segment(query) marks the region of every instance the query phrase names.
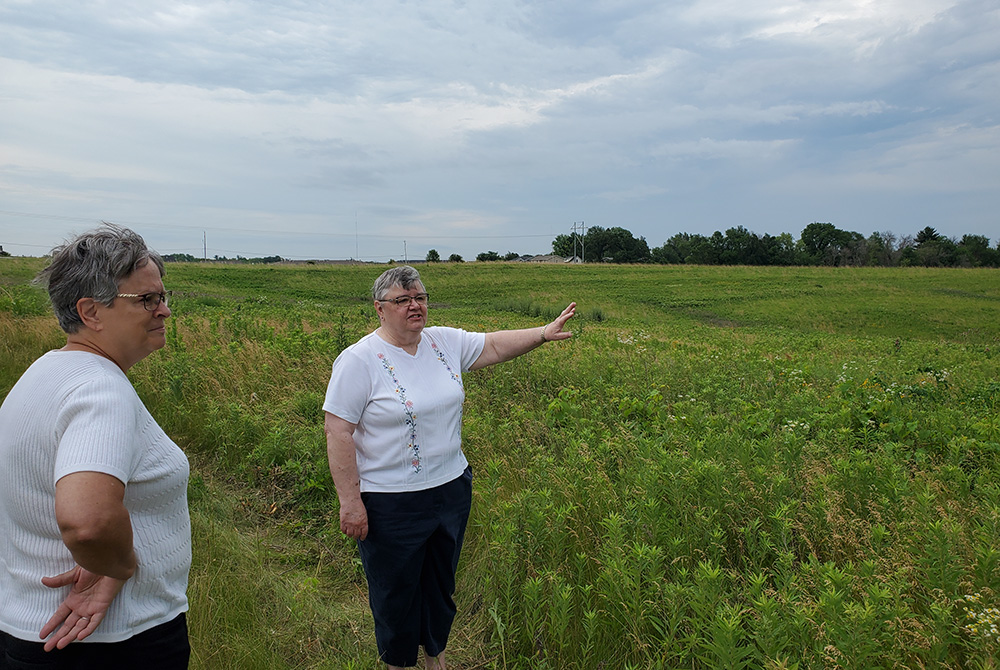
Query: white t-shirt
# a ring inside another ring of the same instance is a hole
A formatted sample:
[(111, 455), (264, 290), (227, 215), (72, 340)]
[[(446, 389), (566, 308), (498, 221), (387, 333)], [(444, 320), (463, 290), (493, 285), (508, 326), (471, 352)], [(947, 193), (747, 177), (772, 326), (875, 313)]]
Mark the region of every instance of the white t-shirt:
[(354, 434), (361, 492), (399, 492), (429, 489), (451, 481), (461, 475), (468, 463), (461, 448), (461, 429), (464, 392), (461, 373), (467, 371), (483, 351), (485, 334), (444, 327), (427, 327), (422, 332), (416, 355), (412, 355), (371, 333), (343, 351), (334, 362), (323, 408), (328, 412), (358, 426)]
[(126, 484), (124, 503), (130, 514), (137, 569), (116, 597), (98, 629), (82, 643), (120, 641), (172, 619), (189, 608), (186, 593), (191, 557), (191, 535), (186, 493), (189, 470), (187, 458), (157, 424), (142, 403), (125, 374), (110, 360), (87, 352), (51, 351), (34, 362), (10, 391), (0, 409), (0, 630), (21, 639), (39, 642), (39, 632), (64, 599), (70, 587), (51, 589), (41, 583), (42, 576), (55, 576), (74, 567), (75, 562), (62, 540), (54, 512), (55, 484), (64, 475), (83, 471), (104, 472)]

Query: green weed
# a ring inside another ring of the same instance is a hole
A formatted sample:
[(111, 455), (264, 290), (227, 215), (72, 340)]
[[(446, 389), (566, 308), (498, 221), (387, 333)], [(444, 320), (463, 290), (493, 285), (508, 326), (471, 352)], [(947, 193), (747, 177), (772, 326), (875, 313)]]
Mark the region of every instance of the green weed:
[[(434, 264), (419, 268), (432, 298), (430, 322), (484, 331), (541, 325), (574, 299), (581, 307), (569, 342), (550, 344), (510, 363), (466, 375), (464, 445), (474, 469), (474, 504), (456, 596), (460, 608), (449, 656), (459, 668), (995, 667), (997, 648), (990, 617), (1000, 589), (1000, 437), (996, 302), (1000, 275), (987, 270), (538, 266)], [(377, 667), (356, 552), (337, 530), (336, 496), (327, 470), (321, 404), (331, 365), (338, 352), (375, 327), (367, 291), (382, 266), (265, 267), (169, 265), (166, 282), (176, 296), (166, 347), (132, 369), (130, 376), (155, 417), (193, 457), (192, 512), (196, 529), (191, 621), (197, 667)], [(0, 307), (1, 380), (8, 385), (44, 350), (61, 345), (52, 317), (17, 311), (5, 302)], [(13, 294), (33, 273), (0, 264), (0, 285)], [(236, 649), (227, 639), (254, 640), (250, 650)]]

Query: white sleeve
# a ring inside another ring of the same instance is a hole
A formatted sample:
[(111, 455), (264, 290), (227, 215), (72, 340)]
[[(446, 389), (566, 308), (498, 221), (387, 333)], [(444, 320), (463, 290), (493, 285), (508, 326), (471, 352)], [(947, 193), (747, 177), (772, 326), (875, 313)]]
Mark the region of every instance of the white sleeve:
[(353, 349), (346, 349), (338, 356), (334, 363), (323, 406), (325, 411), (353, 424), (359, 424), (370, 396), (372, 388), (371, 373), (364, 361)]
[(460, 368), (462, 372), (468, 372), (472, 365), (479, 357), (485, 347), (485, 333), (471, 332), (460, 329), (448, 327), (434, 327), (434, 336), (440, 339), (448, 351), (456, 353), (460, 360)]
[(127, 383), (110, 377), (98, 377), (74, 390), (59, 409), (56, 419), (57, 449), (54, 466), (54, 482), (69, 474), (86, 471), (101, 472), (115, 477), (127, 485), (142, 455), (136, 452), (136, 438), (140, 416), (137, 396)]

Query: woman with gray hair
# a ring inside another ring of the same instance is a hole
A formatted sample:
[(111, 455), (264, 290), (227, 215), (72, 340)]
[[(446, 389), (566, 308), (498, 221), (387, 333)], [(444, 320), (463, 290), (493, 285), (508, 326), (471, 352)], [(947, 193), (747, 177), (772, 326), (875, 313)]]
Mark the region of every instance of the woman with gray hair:
[(456, 610), (453, 598), (456, 570), (471, 505), (472, 472), (461, 447), (462, 405), (465, 397), (461, 373), (512, 359), (550, 341), (570, 338), (564, 324), (576, 313), (573, 302), (552, 322), (541, 327), (478, 334), (448, 327), (426, 327), (429, 297), (415, 268), (401, 265), (382, 274), (373, 285), (372, 296), (381, 327), (342, 352), (335, 361), (324, 404), (329, 463), (340, 503), (340, 529), (357, 541), (368, 584), (379, 656), (391, 668), (414, 666), (422, 646), (427, 668), (445, 668), (444, 653)]
[(190, 652), (185, 618), (191, 542), (186, 493), (189, 469), (186, 457), (150, 416), (125, 374), (137, 362), (164, 345), (169, 293), (163, 288), (163, 262), (133, 231), (108, 224), (54, 249), (50, 263), (40, 274), (68, 343), (60, 350), (47, 352), (28, 368), (0, 405), (0, 566), (0, 668), (187, 668)]

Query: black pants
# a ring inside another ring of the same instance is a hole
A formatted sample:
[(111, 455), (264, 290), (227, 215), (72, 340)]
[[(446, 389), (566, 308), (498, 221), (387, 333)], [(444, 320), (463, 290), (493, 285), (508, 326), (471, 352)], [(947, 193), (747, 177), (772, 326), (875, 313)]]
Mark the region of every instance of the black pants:
[(472, 478), (471, 467), (451, 482), (429, 490), (403, 493), (362, 493), (362, 499), (368, 512), (369, 534), (359, 547), (368, 582), (370, 605), (374, 616), (376, 640), (381, 660), (390, 665), (405, 667), (417, 665), (418, 647), (423, 646), (428, 656), (437, 656), (445, 649), (456, 610), (452, 597), (455, 590), (455, 575), (471, 505)]
[(182, 613), (172, 621), (152, 628), (121, 642), (109, 643), (74, 642), (61, 650), (43, 651), (44, 643), (21, 640), (0, 631), (0, 670), (187, 670), (190, 652), (185, 614)]

